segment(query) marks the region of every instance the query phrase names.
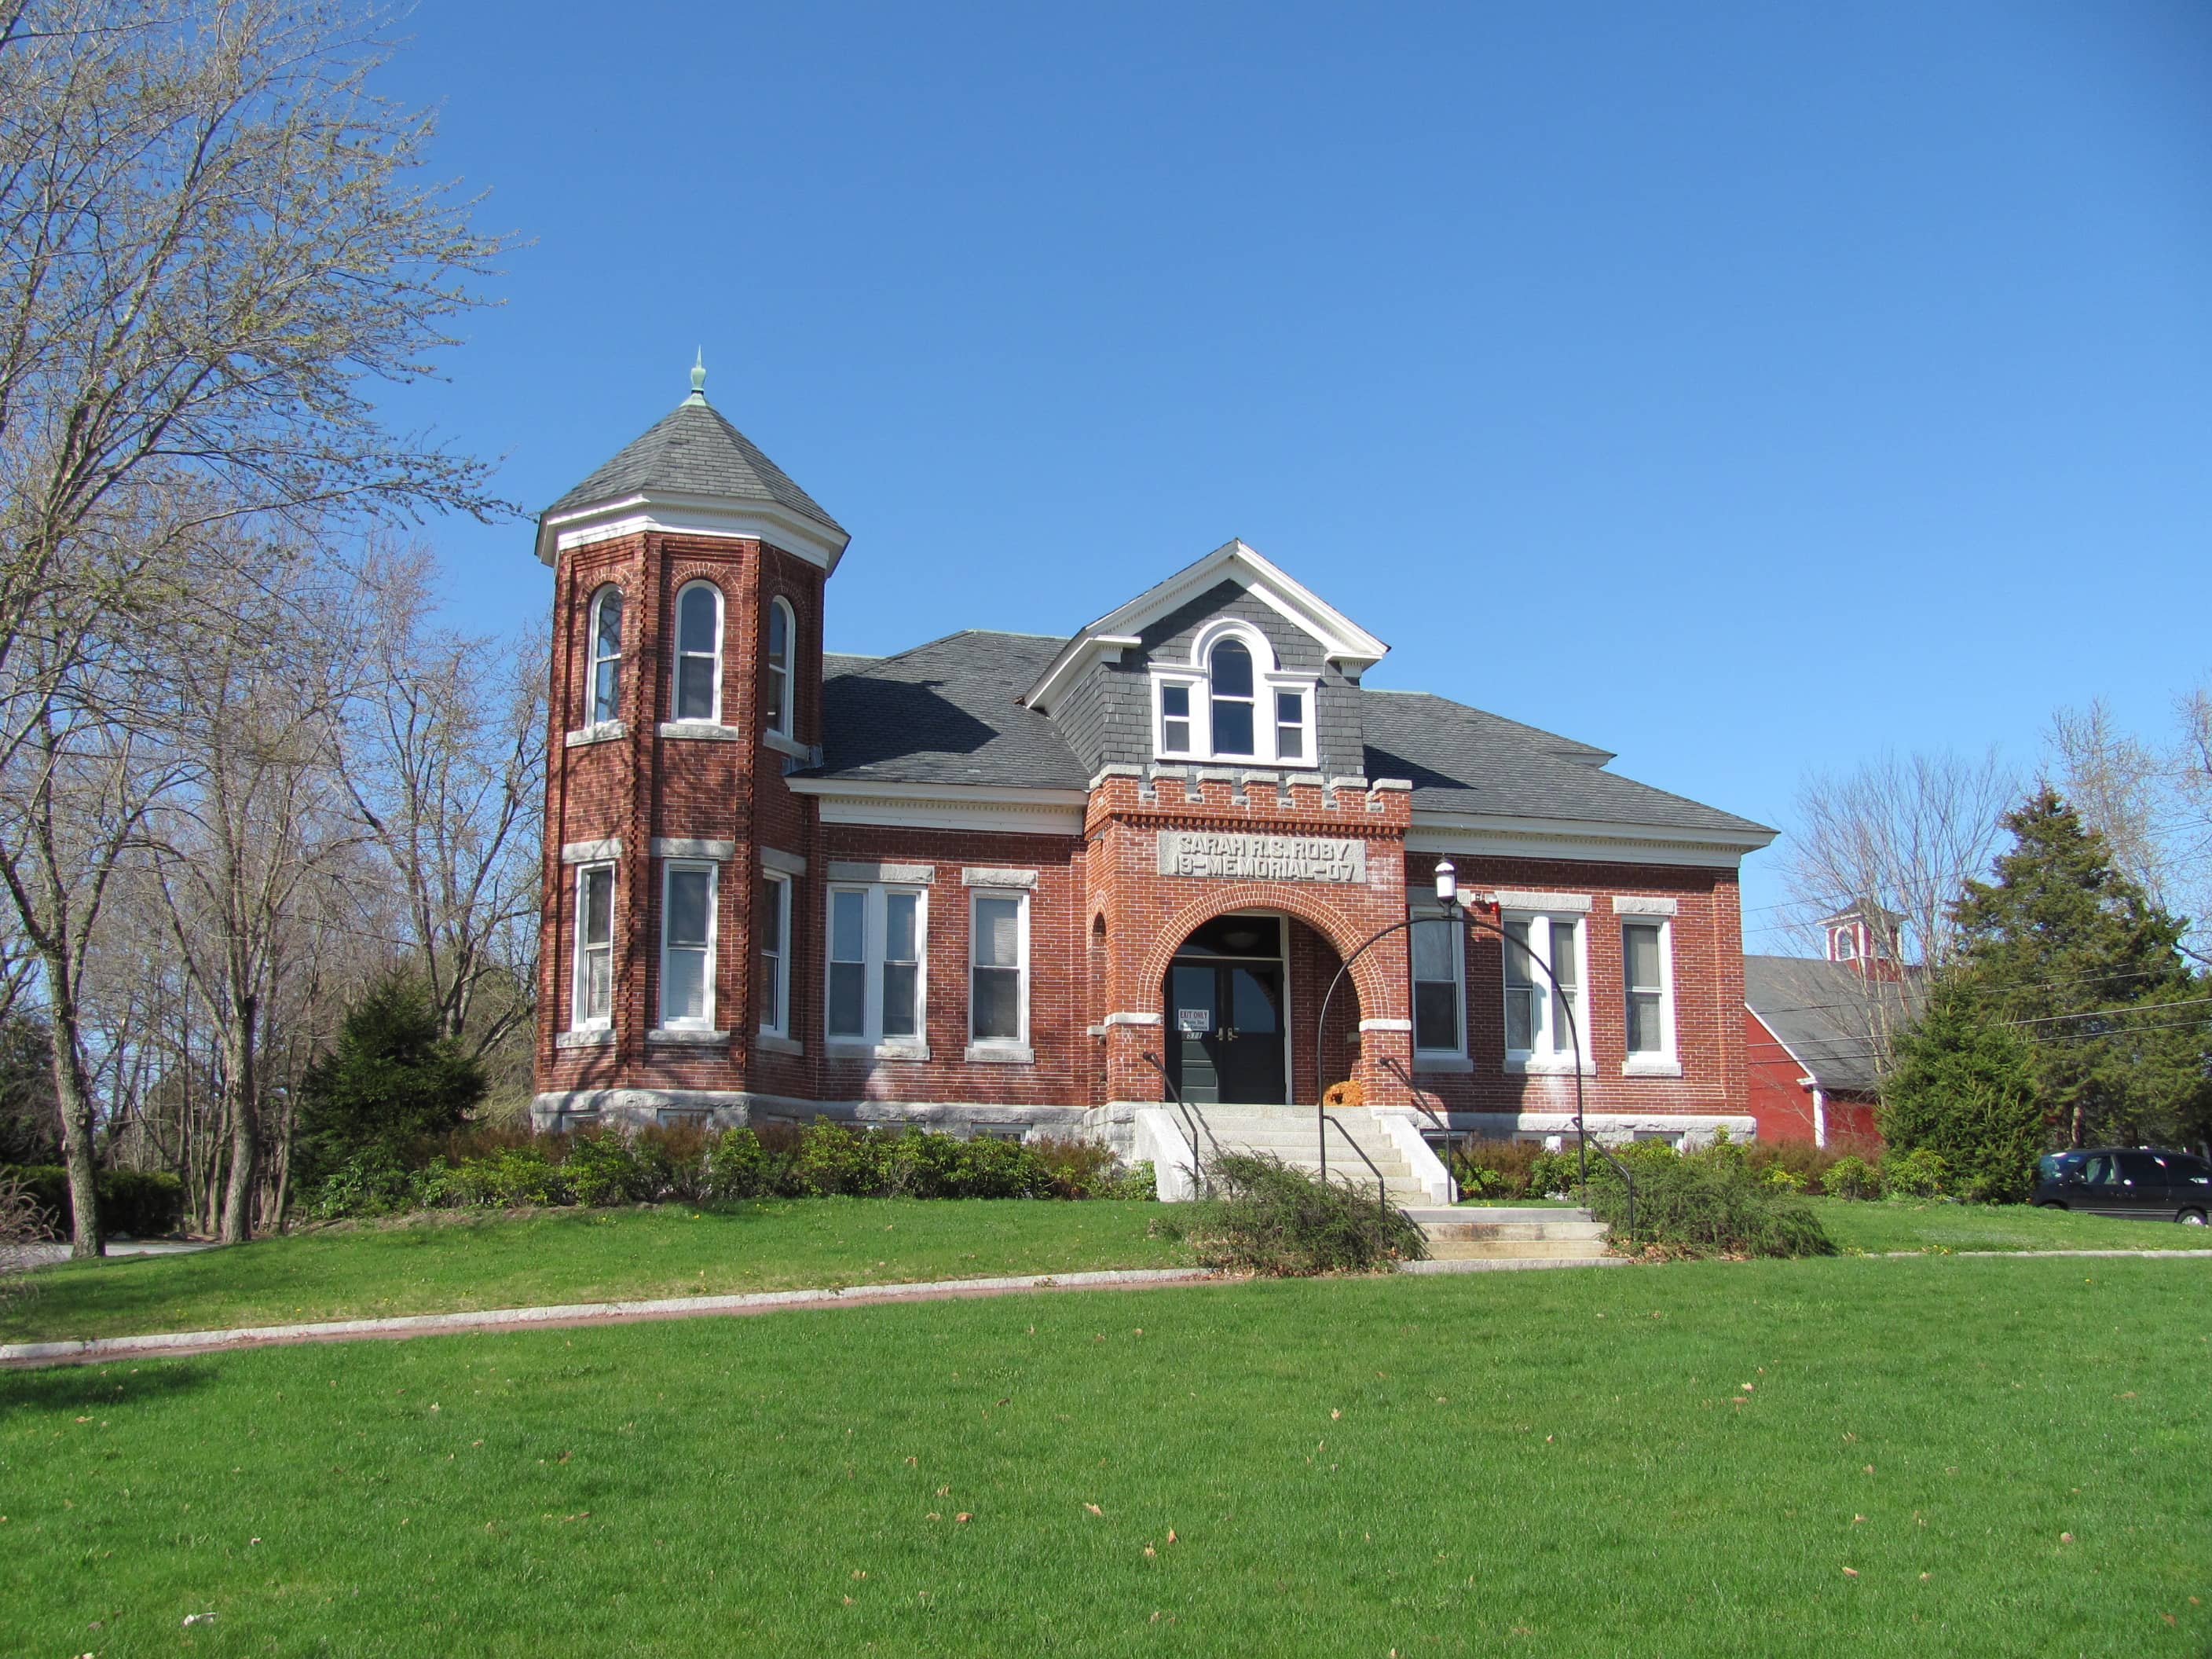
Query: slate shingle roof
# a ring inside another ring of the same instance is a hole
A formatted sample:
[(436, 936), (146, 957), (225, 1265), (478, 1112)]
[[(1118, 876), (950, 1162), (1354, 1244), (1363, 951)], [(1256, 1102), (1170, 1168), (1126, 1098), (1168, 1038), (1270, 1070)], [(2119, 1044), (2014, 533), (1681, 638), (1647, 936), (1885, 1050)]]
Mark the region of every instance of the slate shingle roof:
[(547, 514), (652, 490), (780, 505), (842, 535), (845, 532), (834, 519), (710, 404), (686, 402), (669, 413), (545, 510)]
[(1746, 1004), (1827, 1092), (1863, 1095), (1873, 1092), (1877, 1080), (1875, 1030), (1900, 1026), (1917, 1010), (1920, 999), (1919, 981), (1869, 980), (1850, 964), (1816, 959), (1747, 954), (1745, 960)]
[[(964, 630), (889, 658), (829, 655), (824, 668), (824, 761), (816, 775), (852, 781), (1084, 789), (1089, 777), (1051, 720), (1017, 702), (1064, 644), (1054, 637)], [(1548, 819), (1580, 819), (1667, 829), (1765, 835), (1764, 826), (1601, 770), (1608, 752), (1428, 694), (1363, 692), (1367, 776), (1410, 779), (1414, 809)]]
[(1610, 754), (1431, 694), (1366, 690), (1362, 703), (1367, 776), (1407, 778), (1414, 784), (1411, 804), (1415, 811), (1598, 822), (1748, 835), (1773, 833), (1761, 824), (1605, 771), (1596, 762)]
[(1063, 643), (1057, 638), (964, 630), (888, 658), (824, 655), (824, 761), (816, 775), (854, 781), (958, 784), (1084, 789), (1089, 778), (1050, 719), (1016, 702)]

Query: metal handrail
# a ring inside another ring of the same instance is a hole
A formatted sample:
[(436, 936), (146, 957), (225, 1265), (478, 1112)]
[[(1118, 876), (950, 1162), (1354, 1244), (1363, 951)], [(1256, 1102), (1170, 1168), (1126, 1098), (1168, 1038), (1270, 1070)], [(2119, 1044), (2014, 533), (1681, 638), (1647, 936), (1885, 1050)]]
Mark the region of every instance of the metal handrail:
[(1456, 1205), (1459, 1198), (1459, 1185), (1449, 1164), (1451, 1129), (1448, 1120), (1428, 1104), (1418, 1085), (1404, 1066), (1396, 1061), (1395, 1056), (1384, 1056), (1383, 1064), (1396, 1074), (1406, 1085), (1416, 1108), (1427, 1116), (1444, 1139), (1444, 1155), (1442, 1160), (1447, 1178), (1447, 1203)]
[[(1465, 928), (1497, 937), (1506, 949), (1518, 949), (1529, 964), (1543, 974), (1565, 1019), (1572, 1044), (1576, 1100), (1575, 1128), (1578, 1142), (1578, 1183), (1586, 1189), (1590, 1143), (1586, 1127), (1583, 1048), (1573, 1006), (1549, 964), (1510, 937), (1503, 928), (1469, 915), (1463, 906), (1454, 902), (1441, 907), (1437, 917), (1413, 916), (1380, 929), (1344, 957), (1324, 996), (1316, 1022), (1316, 1115), (1324, 1113), (1322, 1061), (1328, 1012), (1334, 996), (1354, 963), (1380, 940), (1429, 920), (1455, 921)], [(1625, 1164), (1600, 1142), (1597, 1151), (1622, 1178), (1627, 1193), (1626, 1225), (1632, 1233), (1634, 1208), (1633, 1179)], [(1322, 1174), (1327, 1177), (1327, 1141), (1321, 1136)]]
[(1210, 1182), (1201, 1158), (1198, 1138), (1201, 1125), (1218, 1159), (1222, 1152), (1210, 1126), (1186, 1103), (1158, 1056), (1146, 1051), (1140, 1057), (1160, 1074), (1170, 1098), (1184, 1117), (1189, 1133), (1194, 1182), (1202, 1194), (1210, 1192)]
[[(1379, 1215), (1387, 1222), (1389, 1208), (1387, 1199), (1387, 1185), (1382, 1173), (1342, 1123), (1325, 1111), (1321, 1116), (1323, 1125), (1334, 1127), (1374, 1175), (1377, 1182)], [(1322, 1178), (1326, 1182), (1326, 1138), (1324, 1133), (1321, 1144), (1323, 1172)]]

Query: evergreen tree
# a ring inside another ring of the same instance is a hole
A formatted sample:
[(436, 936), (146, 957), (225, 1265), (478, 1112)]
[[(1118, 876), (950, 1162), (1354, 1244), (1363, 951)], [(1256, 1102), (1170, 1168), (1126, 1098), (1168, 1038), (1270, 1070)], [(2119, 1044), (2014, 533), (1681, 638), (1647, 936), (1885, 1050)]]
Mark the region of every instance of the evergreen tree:
[(481, 1064), (455, 1039), (441, 1036), (439, 1015), (418, 981), (395, 975), (376, 986), (347, 1013), (333, 1051), (319, 1058), (302, 1077), (297, 1150), (306, 1180), (327, 1172), (357, 1154), (372, 1151), (402, 1158), (416, 1141), (455, 1130), (487, 1090)]
[(1948, 1190), (1976, 1201), (2016, 1201), (2027, 1198), (2049, 1133), (2029, 1044), (2017, 1028), (1978, 1018), (1970, 997), (1954, 982), (1939, 984), (1918, 1019), (1895, 1040), (1893, 1065), (1882, 1082), (1879, 1125), (1888, 1148), (1901, 1152), (1932, 1150), (1943, 1162)]
[(2206, 1059), (2208, 980), (2192, 975), (2178, 947), (2185, 925), (2154, 903), (2140, 885), (2116, 870), (2109, 846), (2046, 783), (2002, 820), (2015, 844), (1996, 860), (1993, 882), (1969, 882), (1954, 913), (1962, 934), (1957, 985), (1984, 1020), (2009, 1022), (2027, 1039), (2041, 1104), (2075, 1146), (2102, 1140), (2203, 1140), (2209, 1127)]

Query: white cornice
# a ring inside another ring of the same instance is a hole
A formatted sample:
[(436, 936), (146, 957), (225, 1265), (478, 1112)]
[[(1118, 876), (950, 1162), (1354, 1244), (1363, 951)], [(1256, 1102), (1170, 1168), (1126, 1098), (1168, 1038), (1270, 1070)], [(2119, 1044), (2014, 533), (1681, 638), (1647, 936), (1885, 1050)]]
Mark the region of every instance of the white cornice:
[(813, 562), (832, 573), (851, 538), (847, 535), (773, 502), (740, 502), (720, 498), (647, 490), (544, 516), (539, 524), (536, 551), (543, 562), (554, 566), (560, 552), (605, 540), (648, 532), (721, 538), (761, 540)]
[(985, 786), (874, 783), (799, 777), (785, 780), (793, 793), (816, 797), (822, 822), (922, 829), (955, 829), (1020, 834), (1080, 836), (1090, 798), (1088, 791)]
[(1328, 659), (1355, 677), (1385, 655), (1390, 647), (1239, 539), (1234, 539), (1085, 628), (1061, 649), (1050, 665), (1019, 701), (1046, 714), (1098, 650), (1122, 648), (1146, 626), (1225, 579), (1232, 580), (1320, 643)]
[(1557, 820), (1414, 811), (1406, 837), (1408, 852), (1735, 868), (1744, 855), (1769, 845), (1777, 836), (1771, 830), (1701, 830), (1580, 820)]

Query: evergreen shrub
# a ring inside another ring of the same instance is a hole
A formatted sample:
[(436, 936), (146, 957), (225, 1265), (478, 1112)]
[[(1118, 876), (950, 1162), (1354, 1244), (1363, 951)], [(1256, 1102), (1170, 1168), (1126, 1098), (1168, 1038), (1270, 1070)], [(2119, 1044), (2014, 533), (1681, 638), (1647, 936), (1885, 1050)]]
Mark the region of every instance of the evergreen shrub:
[(1644, 1154), (1629, 1161), (1633, 1178), (1633, 1227), (1628, 1224), (1629, 1190), (1609, 1164), (1594, 1164), (1584, 1200), (1594, 1218), (1608, 1224), (1614, 1243), (1668, 1256), (1700, 1257), (1717, 1255), (1792, 1257), (1836, 1254), (1834, 1246), (1808, 1206), (1753, 1174), (1741, 1160), (1708, 1150), (1666, 1160)]
[(1419, 1226), (1395, 1207), (1378, 1206), (1372, 1196), (1348, 1182), (1326, 1182), (1265, 1154), (1223, 1154), (1210, 1161), (1206, 1171), (1220, 1198), (1179, 1208), (1188, 1212), (1163, 1224), (1188, 1239), (1202, 1264), (1227, 1270), (1287, 1277), (1383, 1270), (1398, 1261), (1425, 1258), (1426, 1239)]
[(1944, 1194), (1947, 1171), (1944, 1159), (1932, 1150), (1923, 1148), (1907, 1152), (1891, 1151), (1884, 1156), (1879, 1169), (1882, 1196), (1892, 1199), (1931, 1199)]
[(1875, 1165), (1854, 1154), (1844, 1154), (1827, 1168), (1822, 1178), (1823, 1191), (1829, 1196), (1847, 1200), (1871, 1200), (1881, 1195), (1881, 1171)]
[[(97, 1169), (94, 1177), (100, 1220), (103, 1234), (138, 1238), (162, 1237), (175, 1232), (182, 1221), (185, 1193), (179, 1177), (164, 1171), (145, 1171), (120, 1168)], [(0, 1166), (0, 1181), (15, 1180), (38, 1215), (46, 1237), (67, 1237), (74, 1229), (67, 1170), (58, 1165)]]

